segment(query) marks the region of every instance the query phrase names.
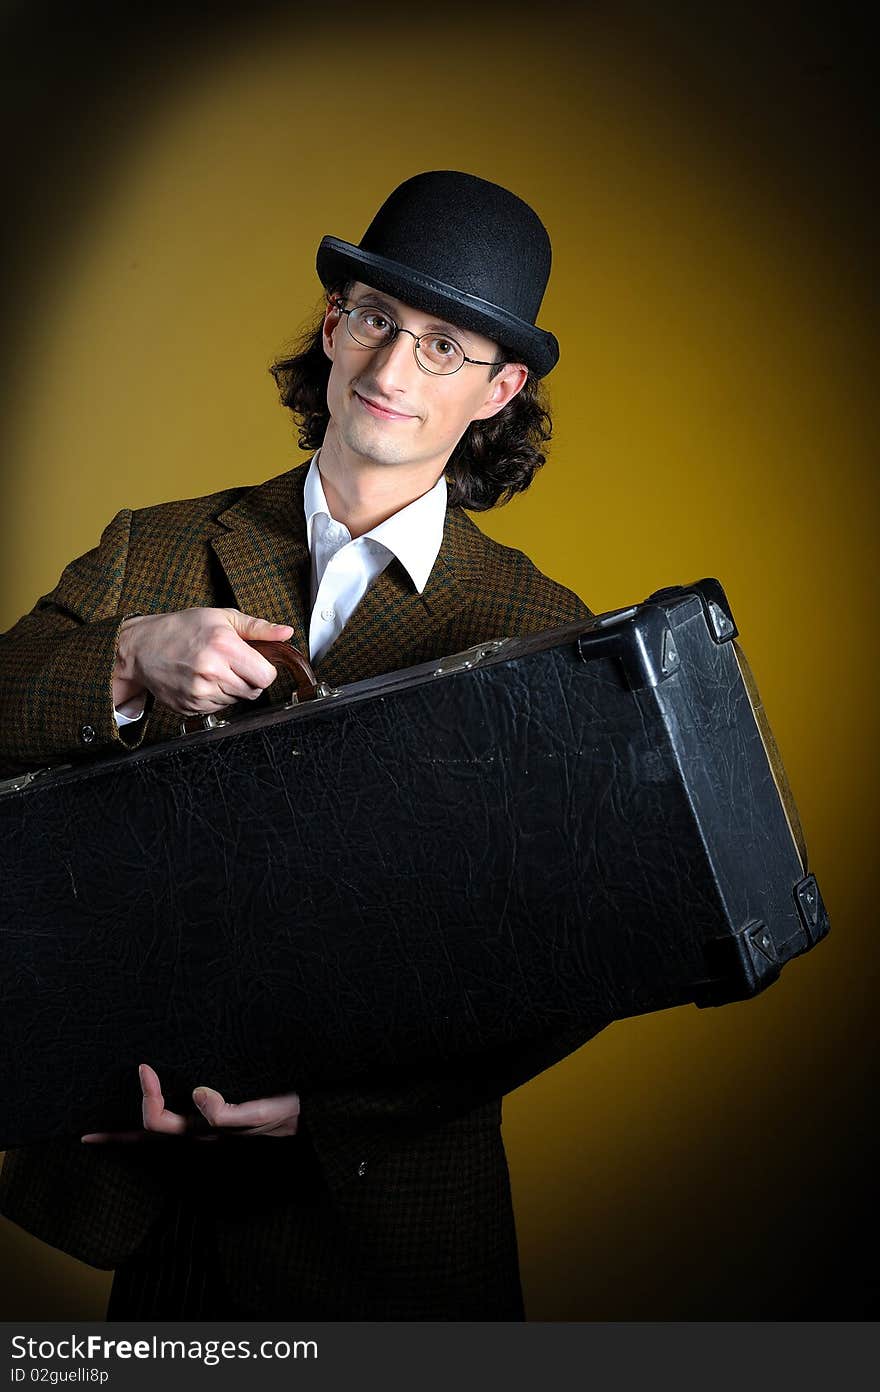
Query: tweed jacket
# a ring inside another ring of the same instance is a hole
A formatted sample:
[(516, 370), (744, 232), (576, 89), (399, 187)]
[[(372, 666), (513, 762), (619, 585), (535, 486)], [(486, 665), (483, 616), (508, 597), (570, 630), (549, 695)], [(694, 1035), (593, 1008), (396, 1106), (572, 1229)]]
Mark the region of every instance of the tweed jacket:
[[(500, 1096), (571, 1051), (605, 1023), (597, 1020), (566, 1036), (558, 1035), (402, 1088), (327, 1091), (302, 1096), (301, 1138), (207, 1146), (155, 1137), (141, 1145), (85, 1147), (74, 1138), (8, 1152), (0, 1183), (0, 1210), (38, 1237), (97, 1267), (115, 1267), (143, 1243), (175, 1187), (185, 1182), (221, 1198), (221, 1259), (231, 1288), (257, 1300), (263, 1316), (297, 1284), (320, 1304), (320, 1291), (349, 1281), (348, 1313), (364, 1318), (490, 1317), (495, 1299), (502, 1319), (516, 1305), (517, 1271), (507, 1170), (500, 1138)], [(176, 611), (191, 606), (226, 606), (293, 627), (292, 644), (308, 653), (310, 561), (302, 502), (307, 463), (262, 484), (116, 514), (95, 548), (66, 567), (55, 589), (0, 639), (0, 770), (5, 773), (176, 736), (180, 717), (149, 701), (145, 720), (117, 730), (112, 707), (112, 676), (119, 630), (127, 615)], [(523, 553), (488, 539), (462, 509), (448, 506), (440, 552), (421, 595), (396, 559), (381, 573), (316, 668), (317, 676), (337, 686), (455, 652), (486, 638), (531, 634), (591, 613), (575, 594), (542, 574)], [(295, 1189), (306, 1137), (320, 1177), (301, 1189), (309, 1202), (286, 1203), (284, 1191)], [(282, 670), (267, 694), (272, 704), (289, 700), (291, 677)], [(436, 1292), (437, 1306), (416, 1291), (420, 1287)], [(503, 1273), (492, 1297), (493, 1270)]]

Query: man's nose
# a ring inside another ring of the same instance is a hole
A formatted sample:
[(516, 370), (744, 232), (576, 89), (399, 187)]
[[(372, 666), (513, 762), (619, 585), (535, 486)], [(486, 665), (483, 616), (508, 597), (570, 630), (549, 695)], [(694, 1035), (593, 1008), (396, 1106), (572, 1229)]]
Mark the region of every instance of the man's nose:
[(372, 375), (376, 385), (388, 393), (405, 391), (414, 374), (421, 375), (414, 351), (414, 336), (407, 331), (401, 329), (390, 343), (374, 350), (373, 370)]

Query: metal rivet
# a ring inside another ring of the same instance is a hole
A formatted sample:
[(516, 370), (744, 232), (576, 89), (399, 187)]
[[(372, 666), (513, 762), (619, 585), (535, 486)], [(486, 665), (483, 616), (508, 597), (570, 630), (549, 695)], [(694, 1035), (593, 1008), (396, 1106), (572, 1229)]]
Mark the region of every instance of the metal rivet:
[(96, 737), (94, 728), (89, 725), (84, 725), (81, 730), (81, 738), (84, 743), (90, 743), (94, 741)]
[(358, 1177), (364, 1177), (367, 1171), (368, 1166), (366, 1160), (362, 1160), (359, 1164), (357, 1169), (357, 1173)]

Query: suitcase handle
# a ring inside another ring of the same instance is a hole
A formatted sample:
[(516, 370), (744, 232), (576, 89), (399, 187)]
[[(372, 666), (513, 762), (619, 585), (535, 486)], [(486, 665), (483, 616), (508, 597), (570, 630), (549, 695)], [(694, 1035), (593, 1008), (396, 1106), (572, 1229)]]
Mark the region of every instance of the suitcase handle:
[(318, 684), (318, 680), (311, 665), (303, 653), (287, 641), (249, 640), (249, 644), (274, 665), (290, 671), (294, 675), (296, 696), (299, 701), (314, 699)]
[[(249, 644), (276, 667), (285, 669), (293, 675), (295, 685), (294, 698), (298, 703), (314, 699), (318, 693), (319, 683), (313, 668), (303, 653), (287, 641), (249, 640)], [(229, 723), (227, 718), (216, 713), (211, 713), (204, 715), (193, 715), (182, 718), (179, 732), (185, 735), (219, 727)]]

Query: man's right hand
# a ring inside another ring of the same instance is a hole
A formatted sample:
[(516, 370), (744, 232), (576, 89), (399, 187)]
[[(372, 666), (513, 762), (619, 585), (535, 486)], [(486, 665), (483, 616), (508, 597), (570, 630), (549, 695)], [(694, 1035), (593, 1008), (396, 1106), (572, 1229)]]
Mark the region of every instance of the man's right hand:
[(138, 616), (126, 620), (121, 626), (113, 682), (113, 701), (116, 708), (149, 690), (160, 704), (183, 715), (210, 714), (242, 700), (254, 700), (275, 680), (277, 673), (273, 665), (248, 644), (251, 639), (286, 641), (294, 632), (290, 625), (271, 623), (230, 608), (191, 608), (175, 613)]

